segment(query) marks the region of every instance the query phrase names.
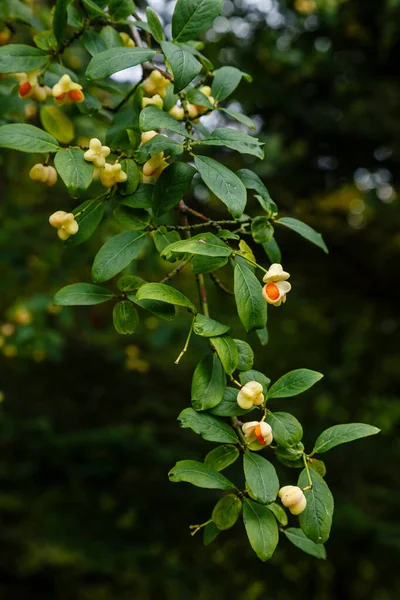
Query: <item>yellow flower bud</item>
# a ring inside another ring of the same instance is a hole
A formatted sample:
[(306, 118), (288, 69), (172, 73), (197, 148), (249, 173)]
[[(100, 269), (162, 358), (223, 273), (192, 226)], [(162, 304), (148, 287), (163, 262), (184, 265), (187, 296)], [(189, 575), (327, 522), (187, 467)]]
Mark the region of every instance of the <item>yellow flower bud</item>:
[(142, 101), (142, 108), (144, 108), (149, 105), (154, 105), (161, 109), (163, 108), (163, 101), (160, 95), (156, 94), (150, 98), (143, 98)]
[(33, 166), (30, 170), (29, 174), (30, 178), (34, 181), (45, 183), (47, 181), (48, 175), (47, 168), (45, 165), (38, 163)]
[(289, 508), (291, 513), (297, 515), (301, 513), (305, 510), (307, 502), (303, 491), (300, 487), (288, 485), (281, 488), (278, 494), (281, 499), (283, 505)]
[(237, 403), (242, 409), (247, 410), (255, 406), (261, 405), (264, 403), (263, 386), (259, 383), (255, 381), (250, 381), (243, 386), (240, 390), (237, 397)]
[(135, 47), (135, 43), (133, 39), (126, 33), (124, 32), (120, 32), (120, 34), (119, 34), (123, 42), (124, 47)]
[(104, 167), (105, 163), (105, 158), (109, 155), (111, 151), (108, 146), (103, 146), (100, 140), (96, 138), (92, 138), (89, 143), (89, 148), (84, 154), (84, 159), (87, 161), (92, 162), (95, 167), (99, 168)]
[(148, 131), (141, 134), (141, 144), (143, 144), (149, 141), (153, 138), (158, 134), (156, 131), (152, 130)]
[(178, 120), (183, 120), (184, 118), (184, 108), (177, 105), (175, 105), (169, 110), (169, 114)]
[(128, 178), (126, 172), (122, 171), (122, 167), (120, 163), (116, 163), (113, 165), (106, 163), (100, 171), (100, 178), (101, 182), (104, 187), (111, 187), (115, 184), (125, 182)]
[(47, 174), (48, 172), (46, 183), (48, 187), (51, 187), (55, 185), (57, 181), (58, 175), (57, 177), (57, 172), (55, 168), (51, 166), (48, 166), (47, 169), (48, 169)]

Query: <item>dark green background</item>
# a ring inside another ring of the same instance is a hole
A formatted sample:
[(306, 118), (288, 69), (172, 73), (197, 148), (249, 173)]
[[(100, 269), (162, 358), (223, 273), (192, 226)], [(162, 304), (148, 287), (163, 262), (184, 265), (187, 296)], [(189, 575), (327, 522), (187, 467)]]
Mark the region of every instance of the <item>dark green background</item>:
[[(235, 96), (247, 114), (255, 116), (266, 151), (265, 161), (254, 165), (283, 214), (299, 217), (322, 232), (330, 250), (328, 257), (290, 231), (276, 230), (293, 288), (284, 307), (269, 309), (269, 344), (263, 349), (254, 335), (247, 338), (257, 353), (256, 367), (274, 379), (291, 369), (306, 367), (326, 374), (315, 388), (292, 400), (275, 400), (274, 407), (292, 412), (303, 424), (307, 449), (323, 429), (339, 422), (364, 421), (382, 428), (382, 435), (337, 448), (325, 455), (328, 482), (337, 502), (326, 563), (306, 556), (283, 539), (271, 562), (260, 563), (248, 545), (241, 522), (206, 549), (200, 536), (190, 538), (188, 526), (207, 519), (219, 494), (168, 482), (167, 472), (177, 459), (202, 459), (212, 445), (177, 427), (176, 416), (190, 402), (190, 378), (195, 364), (208, 346), (196, 339), (178, 367), (172, 364), (184, 341), (190, 321), (182, 311), (172, 326), (143, 316), (138, 333), (128, 338), (116, 335), (111, 326), (111, 306), (67, 309), (56, 315), (47, 310), (53, 293), (68, 282), (90, 280), (90, 264), (103, 239), (116, 228), (105, 223), (89, 243), (65, 251), (46, 222), (52, 211), (76, 206), (64, 193), (62, 183), (47, 191), (29, 184), (28, 173), (35, 159), (7, 151), (1, 153), (0, 303), (2, 324), (14, 319), (16, 306), (23, 305), (32, 313), (32, 323), (18, 326), (16, 334), (5, 343), (18, 349), (14, 359), (0, 354), (0, 389), (5, 396), (0, 411), (0, 597), (8, 599), (73, 600), (207, 600), (211, 598), (297, 600), (388, 600), (400, 596), (399, 562), (400, 542), (398, 469), (400, 450), (398, 438), (400, 353), (398, 343), (400, 223), (396, 191), (399, 183), (400, 87), (397, 73), (399, 58), (400, 3), (396, 0), (316, 1), (320, 8), (307, 15), (295, 10), (292, 2), (251, 3), (225, 1), (225, 18), (218, 20), (204, 52), (216, 65), (233, 64), (253, 75), (253, 84), (242, 83)], [(231, 298), (222, 294), (207, 277), (212, 316), (232, 325), (235, 336), (244, 338)], [(139, 262), (138, 273), (156, 281), (171, 267), (150, 257)], [(135, 344), (150, 368), (144, 374), (126, 367), (126, 345)], [(253, 166), (253, 161), (232, 153), (217, 157), (233, 168)], [(189, 269), (175, 281), (194, 300), (198, 300)], [(217, 202), (205, 208), (195, 197), (190, 204), (222, 219)], [(284, 483), (292, 483), (298, 472), (278, 469)], [(15, 41), (28, 41), (28, 29), (18, 25)], [(220, 275), (226, 285), (232, 285), (229, 269)], [(240, 472), (234, 465), (228, 473), (240, 481)], [(46, 9), (40, 4), (37, 14), (46, 21)], [(268, 264), (260, 246), (258, 261)]]

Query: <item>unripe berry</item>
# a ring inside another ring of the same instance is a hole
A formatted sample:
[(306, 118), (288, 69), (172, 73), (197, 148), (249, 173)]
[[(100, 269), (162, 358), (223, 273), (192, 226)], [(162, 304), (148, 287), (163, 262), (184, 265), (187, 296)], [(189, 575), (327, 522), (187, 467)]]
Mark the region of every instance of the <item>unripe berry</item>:
[(61, 227), (62, 226), (66, 216), (67, 214), (69, 214), (64, 211), (56, 211), (56, 212), (52, 214), (49, 218), (49, 222), (52, 227), (57, 228)]
[(48, 187), (51, 187), (55, 185), (57, 181), (57, 177), (58, 178), (56, 169), (52, 166), (48, 166), (47, 177), (46, 183)]
[(307, 502), (303, 491), (300, 487), (288, 485), (281, 488), (278, 495), (281, 499), (283, 505), (289, 508), (290, 512), (295, 515), (297, 515), (301, 513), (305, 510)]
[(131, 37), (126, 33), (124, 32), (122, 32), (119, 34), (123, 42), (124, 47), (135, 47), (135, 43)]
[(184, 118), (184, 108), (177, 105), (175, 105), (169, 110), (169, 114), (178, 120), (183, 120)]
[(163, 101), (160, 95), (156, 94), (150, 98), (143, 98), (142, 101), (142, 108), (144, 108), (149, 105), (154, 105), (161, 109), (163, 108)]
[(29, 174), (30, 178), (34, 181), (37, 181), (42, 183), (46, 182), (48, 175), (47, 169), (45, 165), (38, 163), (33, 166), (30, 170)]
[(238, 393), (237, 400), (238, 405), (244, 410), (248, 410), (254, 406), (258, 406), (264, 404), (263, 386), (259, 383), (255, 381), (250, 381), (243, 386)]
[(151, 131), (143, 132), (141, 135), (141, 144), (143, 144), (149, 141), (157, 135), (157, 132), (153, 130), (149, 130)]

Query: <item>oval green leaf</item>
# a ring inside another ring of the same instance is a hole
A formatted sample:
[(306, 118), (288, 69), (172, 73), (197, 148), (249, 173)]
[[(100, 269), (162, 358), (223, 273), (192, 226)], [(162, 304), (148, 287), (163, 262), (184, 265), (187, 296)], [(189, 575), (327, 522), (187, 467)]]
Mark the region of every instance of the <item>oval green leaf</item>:
[[(309, 472), (312, 483), (312, 489), (306, 490), (304, 492), (307, 502), (306, 509), (299, 516), (300, 527), (306, 536), (317, 544), (322, 544), (326, 542), (329, 537), (331, 527), (334, 508), (334, 502), (333, 497), (325, 481), (314, 469), (310, 469)], [(303, 469), (298, 480), (298, 486), (305, 489), (309, 484), (306, 469)]]
[(237, 447), (232, 445), (221, 445), (214, 449), (209, 452), (206, 456), (204, 460), (205, 464), (211, 467), (215, 470), (219, 472), (226, 468), (235, 462), (239, 456), (239, 451)]
[(360, 423), (352, 423), (348, 424), (345, 424), (333, 426), (327, 429), (320, 434), (317, 439), (314, 446), (314, 452), (319, 453), (323, 453), (340, 444), (347, 443), (362, 438), (377, 434), (381, 431), (376, 427), (371, 425)]
[(235, 524), (242, 510), (242, 502), (239, 497), (233, 494), (229, 494), (222, 497), (217, 503), (212, 512), (212, 520), (217, 526), (219, 530), (228, 530)]
[(199, 312), (196, 316), (194, 323), (194, 332), (198, 335), (205, 337), (211, 337), (223, 335), (229, 331), (230, 327), (222, 324), (200, 313)]
[(244, 465), (244, 472), (247, 486), (253, 497), (262, 504), (268, 504), (275, 501), (279, 490), (279, 481), (274, 466), (266, 459), (254, 452), (247, 451), (244, 455), (243, 463)]
[(183, 90), (198, 74), (201, 71), (202, 67), (201, 63), (190, 53), (172, 42), (162, 41), (160, 45), (174, 77), (174, 93), (177, 94)]
[(101, 282), (109, 280), (119, 273), (139, 256), (146, 243), (146, 233), (133, 231), (119, 234), (108, 240), (100, 249), (96, 255), (94, 261), (92, 268), (92, 277), (95, 282)]
[(325, 253), (329, 252), (327, 247), (322, 237), (322, 235), (306, 224), (296, 219), (288, 217), (282, 217), (274, 222), (283, 225), (290, 229), (294, 231), (306, 239), (322, 249)]
[(0, 147), (7, 148), (30, 153), (43, 153), (56, 152), (60, 148), (56, 139), (52, 136), (35, 126), (27, 124), (16, 123), (4, 125), (0, 127)]
[(114, 294), (107, 289), (93, 284), (83, 283), (76, 283), (64, 287), (55, 294), (53, 301), (54, 305), (69, 306), (74, 306), (78, 305), (83, 306), (96, 305), (107, 301), (114, 297)]
[(272, 385), (269, 390), (268, 395), (269, 398), (285, 398), (297, 395), (305, 391), (310, 388), (324, 376), (322, 374), (308, 369), (298, 369), (289, 372), (283, 376)]
[(239, 353), (238, 348), (233, 339), (228, 335), (225, 335), (217, 337), (211, 337), (210, 341), (212, 345), (215, 349), (218, 355), (223, 367), (225, 372), (230, 375), (236, 370), (238, 363), (239, 357)]
[(220, 403), (223, 397), (226, 386), (226, 380), (223, 368), (219, 359), (215, 354), (208, 354), (200, 361), (195, 370), (192, 381), (191, 392), (191, 400), (193, 408), (197, 411), (211, 409)]
[(326, 559), (326, 550), (322, 544), (317, 544), (311, 540), (305, 535), (301, 529), (297, 528), (289, 528), (283, 531), (288, 540), (298, 548), (310, 555), (316, 558), (324, 560)]
[(182, 428), (189, 428), (206, 440), (224, 444), (237, 444), (239, 440), (235, 432), (228, 424), (217, 418), (205, 413), (200, 413), (192, 408), (187, 408), (182, 411), (178, 417), (178, 420)]
[(132, 334), (136, 329), (139, 323), (139, 319), (137, 311), (132, 303), (128, 300), (122, 300), (115, 305), (113, 311), (113, 323), (115, 328), (118, 333), (123, 334)]
[(92, 181), (94, 168), (92, 164), (85, 161), (83, 151), (77, 148), (68, 148), (57, 153), (54, 160), (54, 163), (58, 173), (65, 184), (70, 194), (74, 198), (78, 198), (89, 186)]
[(272, 427), (274, 441), (280, 446), (287, 448), (295, 445), (302, 439), (303, 431), (301, 424), (293, 415), (285, 412), (277, 412), (275, 413), (269, 413), (266, 422)]
[(131, 48), (119, 47), (108, 49), (93, 56), (86, 70), (86, 79), (93, 80), (106, 78), (117, 72), (152, 60), (156, 53), (156, 51), (144, 48), (136, 47)]
[(188, 308), (193, 311), (197, 311), (194, 305), (183, 293), (169, 285), (158, 283), (148, 283), (140, 287), (136, 296), (138, 300), (155, 300), (171, 304)]
[(274, 516), (267, 506), (263, 506), (249, 499), (245, 499), (243, 505), (243, 518), (246, 531), (250, 544), (254, 551), (261, 560), (265, 561), (271, 558), (278, 543), (278, 527)]
[(234, 291), (238, 314), (247, 332), (265, 327), (267, 318), (267, 304), (262, 295), (262, 285), (252, 271), (241, 262), (236, 261), (234, 272)]
[(176, 464), (170, 471), (168, 475), (171, 482), (187, 482), (198, 487), (210, 489), (232, 490), (236, 487), (227, 478), (208, 466), (200, 462), (192, 460), (184, 460), (176, 463)]

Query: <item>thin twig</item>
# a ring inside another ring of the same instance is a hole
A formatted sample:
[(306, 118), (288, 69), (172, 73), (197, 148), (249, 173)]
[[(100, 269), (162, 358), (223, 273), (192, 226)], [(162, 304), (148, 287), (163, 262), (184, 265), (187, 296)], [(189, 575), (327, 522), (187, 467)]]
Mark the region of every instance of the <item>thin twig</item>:
[(189, 258), (180, 264), (173, 270), (164, 277), (159, 283), (166, 283), (169, 281), (176, 275), (190, 262), (191, 258)]
[(227, 288), (221, 281), (214, 273), (210, 273), (210, 277), (217, 287), (219, 287), (225, 294), (230, 295), (234, 295), (234, 292)]

